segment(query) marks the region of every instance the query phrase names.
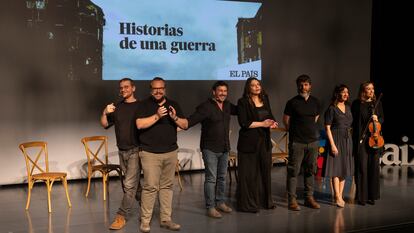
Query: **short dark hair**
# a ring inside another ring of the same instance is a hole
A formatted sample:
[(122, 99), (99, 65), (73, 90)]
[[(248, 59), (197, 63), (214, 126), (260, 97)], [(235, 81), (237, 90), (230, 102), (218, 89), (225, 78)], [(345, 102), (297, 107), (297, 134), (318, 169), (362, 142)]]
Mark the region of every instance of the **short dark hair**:
[(122, 78), (119, 82), (120, 83), (125, 81), (129, 81), (131, 85), (131, 86), (135, 86), (135, 85), (134, 81), (130, 78), (124, 77), (126, 78)]
[(220, 86), (225, 86), (228, 90), (228, 84), (226, 82), (222, 81), (217, 81), (213, 84), (212, 89), (214, 91)]
[(165, 80), (163, 78), (159, 77), (155, 77), (151, 80), (150, 84), (150, 88), (152, 88), (152, 85), (153, 81), (160, 81), (164, 82), (164, 86), (166, 86)]
[(312, 83), (311, 79), (308, 75), (304, 74), (303, 74), (299, 76), (298, 76), (296, 80), (296, 83), (298, 87), (301, 83), (308, 82), (310, 84)]

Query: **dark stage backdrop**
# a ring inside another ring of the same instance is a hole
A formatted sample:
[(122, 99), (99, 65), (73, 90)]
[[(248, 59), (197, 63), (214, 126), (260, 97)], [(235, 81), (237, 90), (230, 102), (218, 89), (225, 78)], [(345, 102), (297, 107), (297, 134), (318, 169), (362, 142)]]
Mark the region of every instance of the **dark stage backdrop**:
[[(88, 0), (37, 0), (4, 0), (0, 11), (0, 76), (2, 80), (0, 95), (1, 102), (0, 127), (0, 164), (2, 164), (0, 184), (23, 183), (26, 175), (23, 157), (18, 148), (19, 144), (26, 141), (43, 140), (48, 142), (51, 170), (67, 171), (70, 179), (85, 178), (86, 155), (80, 141), (83, 136), (100, 135), (109, 135), (110, 155), (111, 161), (118, 162), (113, 129), (105, 130), (99, 126), (99, 117), (106, 104), (117, 101), (118, 81), (102, 81), (102, 41), (96, 29), (104, 25), (105, 12)], [(370, 78), (371, 25), (372, 1), (314, 0), (274, 0), (262, 2), (263, 20), (260, 26), (263, 34), (262, 76), (263, 86), (270, 96), (273, 113), (280, 123), (286, 101), (296, 94), (295, 78), (302, 73), (309, 74), (313, 80), (313, 94), (322, 100), (324, 110), (328, 105), (332, 90), (336, 84), (344, 83), (351, 87), (351, 98), (355, 98), (359, 83)], [(167, 86), (167, 95), (180, 103), (186, 115), (191, 114), (197, 105), (210, 96), (210, 88), (214, 81), (168, 81)], [(198, 150), (200, 126), (184, 132), (179, 132), (179, 147), (186, 149), (178, 156), (193, 159), (192, 169), (204, 168)], [(229, 98), (234, 104), (242, 93), (244, 81), (230, 81)], [(141, 99), (149, 96), (149, 81), (139, 81), (137, 85), (136, 95)], [(239, 125), (233, 117), (231, 128), (231, 146), (235, 151)]]

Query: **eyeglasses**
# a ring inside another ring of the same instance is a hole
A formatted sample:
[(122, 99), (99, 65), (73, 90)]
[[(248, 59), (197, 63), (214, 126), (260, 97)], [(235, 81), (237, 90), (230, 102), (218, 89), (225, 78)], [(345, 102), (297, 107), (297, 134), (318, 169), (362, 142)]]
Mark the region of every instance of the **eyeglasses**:
[(152, 89), (152, 91), (161, 91), (165, 90), (165, 87), (157, 87), (159, 88), (154, 87), (150, 89)]

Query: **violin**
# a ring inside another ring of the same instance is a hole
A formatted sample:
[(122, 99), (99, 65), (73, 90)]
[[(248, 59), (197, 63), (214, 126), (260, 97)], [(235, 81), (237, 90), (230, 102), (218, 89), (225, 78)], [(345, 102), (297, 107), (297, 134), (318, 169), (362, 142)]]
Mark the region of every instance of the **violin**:
[(370, 147), (376, 149), (380, 148), (384, 146), (384, 140), (381, 134), (381, 124), (377, 121), (372, 120), (369, 124), (369, 130), (371, 137), (370, 135), (369, 140), (368, 142)]
[[(375, 149), (382, 148), (384, 145), (384, 140), (381, 133), (381, 125), (378, 121), (370, 120), (368, 123), (365, 127), (360, 143), (363, 143), (367, 134), (366, 133), (369, 128), (370, 136), (368, 142), (368, 143), (370, 147)], [(372, 115), (374, 115), (379, 103), (382, 96), (382, 93), (381, 93), (375, 104), (375, 105), (372, 110)]]

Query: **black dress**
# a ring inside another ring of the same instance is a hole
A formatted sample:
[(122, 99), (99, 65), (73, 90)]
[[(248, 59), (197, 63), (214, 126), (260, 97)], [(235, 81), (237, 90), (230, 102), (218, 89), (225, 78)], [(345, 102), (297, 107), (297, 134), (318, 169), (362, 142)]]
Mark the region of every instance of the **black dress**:
[(254, 107), (249, 103), (248, 99), (243, 98), (238, 101), (238, 118), (241, 128), (239, 132), (238, 147), (238, 168), (237, 201), (237, 207), (239, 211), (248, 212), (258, 212), (260, 208), (270, 209), (275, 207), (271, 195), (271, 149), (270, 132), (269, 128), (248, 128), (253, 121), (262, 121), (265, 119), (274, 119), (270, 109), (267, 98), (264, 102), (264, 106), (259, 108)]
[(353, 176), (354, 168), (354, 163), (352, 153), (352, 137), (351, 132), (352, 122), (353, 116), (352, 118), (351, 108), (347, 105), (345, 105), (345, 112), (343, 112), (336, 106), (330, 105), (325, 114), (325, 125), (331, 125), (331, 130), (333, 139), (336, 146), (338, 150), (338, 155), (332, 155), (329, 146), (328, 149), (328, 155), (326, 159), (325, 170), (325, 176), (332, 177), (342, 177)]
[[(373, 111), (374, 102), (362, 102), (359, 100), (355, 100), (352, 105), (353, 123), (353, 139), (354, 147), (355, 171), (356, 195), (356, 199), (359, 203), (364, 204), (369, 200), (373, 201), (380, 198), (379, 171), (379, 156), (382, 151), (379, 149), (372, 149), (368, 144), (369, 135), (365, 137), (365, 140), (360, 143), (363, 133), (365, 127), (371, 118)], [(378, 117), (378, 120), (382, 125), (383, 121), (383, 114), (382, 105), (380, 101), (375, 113)]]

